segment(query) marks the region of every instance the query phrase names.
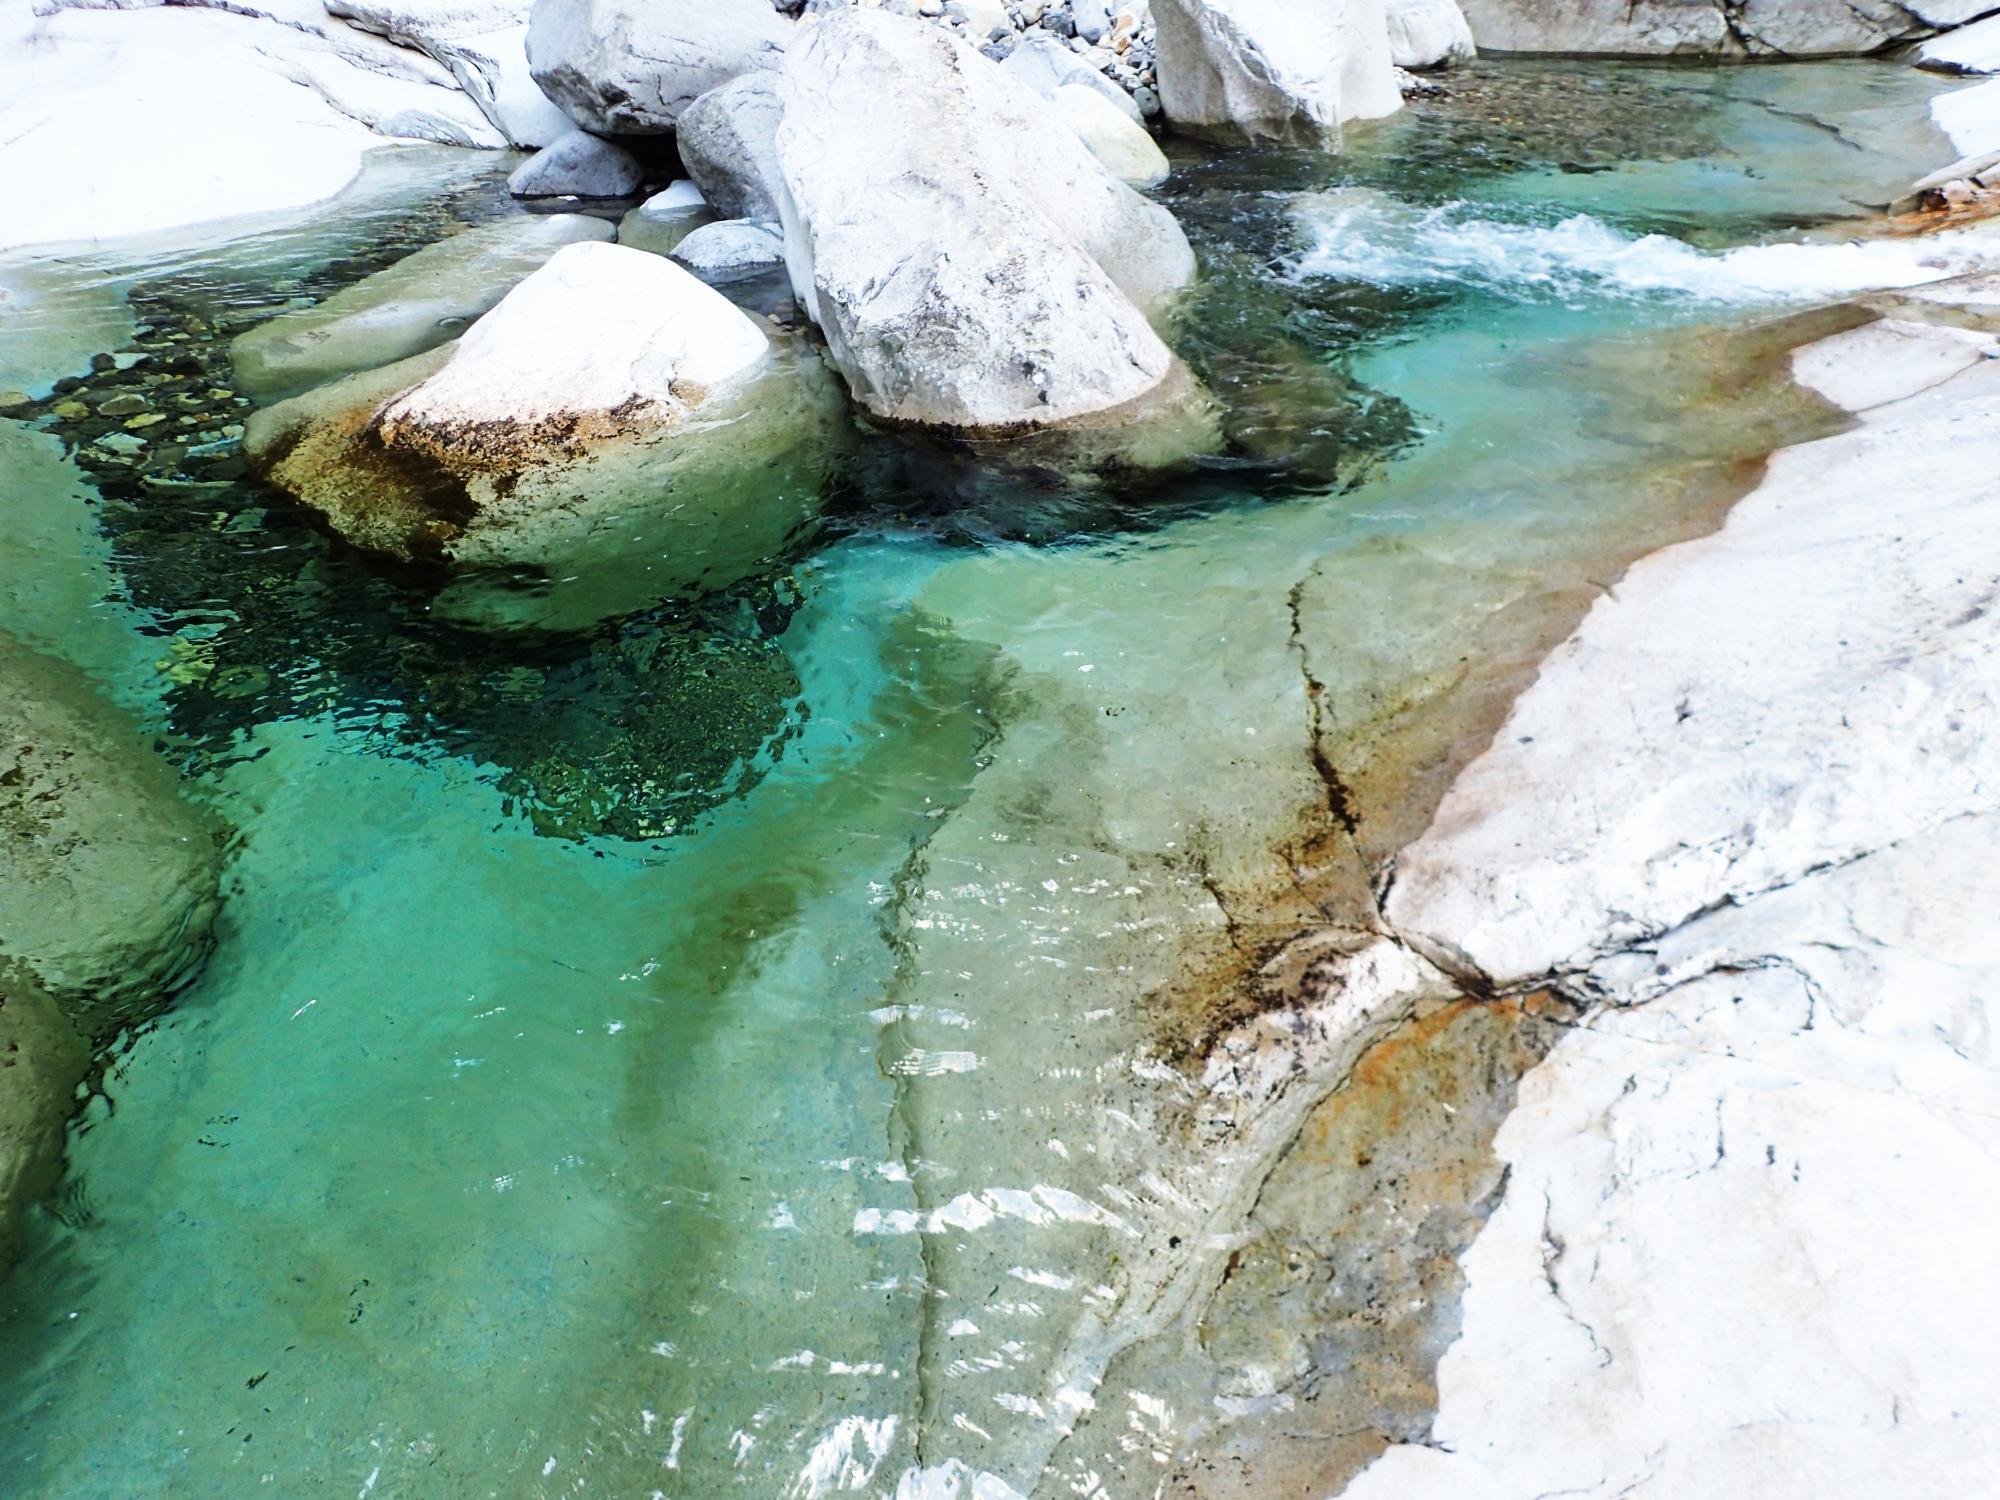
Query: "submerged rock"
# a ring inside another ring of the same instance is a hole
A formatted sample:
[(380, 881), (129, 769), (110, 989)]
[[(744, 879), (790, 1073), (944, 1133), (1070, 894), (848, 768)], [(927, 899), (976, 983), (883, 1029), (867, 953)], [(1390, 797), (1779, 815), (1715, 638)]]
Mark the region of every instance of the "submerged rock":
[(782, 180), (775, 149), (775, 135), (782, 113), (775, 76), (766, 69), (735, 78), (695, 100), (680, 117), (676, 135), (676, 146), (693, 182), (720, 216), (764, 222), (779, 220)]
[(1091, 418), (1130, 428), (1150, 397), (1181, 405), (1193, 386), (1141, 310), (1159, 307), (1194, 275), (1193, 254), (1173, 217), (1114, 178), (1039, 96), (937, 29), (881, 12), (832, 13), (805, 30), (779, 78), (784, 115), (776, 140), (786, 186), (787, 255), (795, 295), (826, 336), (830, 352), (860, 404), (875, 417), (969, 434), (1018, 433)]
[(508, 178), (509, 191), (519, 199), (570, 196), (590, 198), (620, 198), (635, 195), (644, 182), (645, 168), (628, 150), (583, 130), (574, 128), (521, 165)]
[(1160, 95), (1167, 117), (1181, 127), (1226, 139), (1268, 140), (1337, 150), (1344, 121), (1385, 117), (1403, 106), (1394, 71), (1382, 0), (1155, 0)]
[(726, 586), (768, 557), (812, 512), (836, 419), (828, 384), (807, 359), (673, 263), (637, 250), (592, 244), (569, 247), (517, 288), (454, 347), (348, 380), (258, 414), (245, 441), (253, 461), (353, 543), (407, 561), (442, 561), (460, 572), (444, 603), (453, 614), (490, 624), (576, 625), (664, 597)]
[(1386, 13), (1392, 61), (1398, 68), (1420, 70), (1442, 67), (1474, 59), (1477, 51), (1471, 29), (1457, 0), (1387, 0)]
[(435, 347), (458, 334), (559, 249), (578, 242), (610, 240), (614, 230), (596, 218), (568, 214), (543, 217), (519, 216), (452, 235), (342, 290), (315, 306), (287, 312), (240, 335), (229, 348), (241, 390), (258, 400), (291, 395), (340, 376), (390, 363)]
[(99, 699), (74, 668), (33, 653), (11, 636), (0, 635), (0, 962), (12, 963), (61, 1001), (82, 1032), (96, 1038), (147, 1016), (195, 971), (207, 951), (218, 905), (218, 828), (182, 800), (174, 775), (144, 749), (136, 727)]
[(21, 1212), (47, 1195), (60, 1177), (66, 1123), (75, 1106), (75, 1092), (89, 1065), (89, 1049), (55, 1000), (29, 980), (0, 968), (0, 1276), (4, 1276), (19, 1250)]
[(605, 135), (655, 135), (671, 133), (683, 111), (702, 94), (751, 69), (777, 66), (794, 28), (764, 0), (535, 0), (526, 44), (534, 82), (582, 128)]
[(690, 181), (682, 179), (628, 212), (619, 222), (617, 244), (661, 255), (670, 254), (682, 239), (702, 225), (714, 222), (715, 216), (701, 194)]

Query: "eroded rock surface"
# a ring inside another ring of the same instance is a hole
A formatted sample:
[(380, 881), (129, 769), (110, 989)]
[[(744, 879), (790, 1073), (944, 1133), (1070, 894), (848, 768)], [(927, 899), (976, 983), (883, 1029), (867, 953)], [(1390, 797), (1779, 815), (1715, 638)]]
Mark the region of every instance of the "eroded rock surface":
[(75, 1106), (75, 1092), (89, 1065), (89, 1048), (56, 1001), (20, 974), (0, 968), (0, 1277), (4, 1276), (19, 1248), (21, 1215), (25, 1209), (48, 1194), (61, 1174), (65, 1125)]

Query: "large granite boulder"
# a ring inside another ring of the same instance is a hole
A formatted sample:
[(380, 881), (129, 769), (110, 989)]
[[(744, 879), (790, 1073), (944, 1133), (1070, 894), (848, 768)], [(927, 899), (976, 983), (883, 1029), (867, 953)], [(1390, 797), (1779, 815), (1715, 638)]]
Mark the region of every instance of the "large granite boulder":
[(95, 1039), (148, 1016), (193, 973), (209, 949), (211, 925), (219, 906), (219, 838), (217, 826), (182, 799), (175, 775), (146, 749), (136, 726), (100, 700), (74, 667), (35, 654), (13, 637), (0, 634), (0, 964), (9, 964), (59, 1000), (80, 1032)]
[(1143, 114), (1132, 96), (1091, 63), (1087, 56), (1071, 51), (1052, 32), (1038, 31), (1029, 33), (1001, 62), (1001, 67), (1045, 97), (1051, 98), (1063, 87), (1084, 87), (1100, 94), (1136, 124), (1143, 124)]
[(251, 459), (351, 543), (395, 558), (450, 568), (444, 612), (481, 625), (571, 628), (666, 597), (727, 586), (777, 550), (816, 508), (821, 469), (837, 437), (838, 397), (814, 362), (667, 259), (631, 248), (581, 243), (559, 252), (453, 346), (337, 383), (258, 413), (245, 440)]
[(794, 28), (767, 0), (534, 0), (526, 49), (534, 82), (582, 128), (604, 135), (658, 135), (672, 132), (682, 112), (701, 94), (753, 69), (777, 66)]
[(1173, 218), (1111, 175), (1042, 97), (940, 29), (879, 11), (829, 13), (804, 29), (779, 77), (783, 117), (775, 138), (786, 191), (787, 258), (796, 296), (817, 325), (857, 401), (874, 417), (969, 435), (1024, 431), (1111, 413), (1185, 385), (1185, 373), (1145, 316), (1192, 278), (1193, 255)]
[(0, 967), (0, 1276), (4, 1274), (18, 1252), (21, 1212), (47, 1195), (61, 1174), (65, 1124), (74, 1108), (76, 1087), (84, 1077), (90, 1061), (89, 1048), (52, 997), (24, 977)]
[(675, 140), (682, 162), (714, 212), (725, 218), (775, 223), (780, 217), (781, 178), (775, 151), (775, 136), (781, 112), (775, 75), (764, 69), (737, 77), (697, 98), (681, 115)]
[(1262, 140), (1338, 149), (1345, 121), (1384, 117), (1401, 108), (1402, 96), (1393, 68), (1383, 0), (1154, 0), (1159, 90), (1166, 116), (1179, 127), (1216, 138)]
[(547, 145), (569, 129), (571, 123), (530, 79), (525, 47), (530, 0), (322, 0), (328, 14), (425, 55), (444, 67), (511, 145), (530, 148)]
[(1477, 50), (1469, 24), (1457, 0), (1387, 0), (1386, 12), (1391, 58), (1396, 67), (1415, 70), (1432, 69), (1472, 60)]
[(509, 191), (517, 198), (579, 197), (588, 198), (625, 198), (637, 194), (645, 179), (644, 165), (622, 146), (580, 129), (571, 129), (514, 170), (508, 178)]
[(1646, 56), (1672, 55), (1798, 57), (1864, 54), (1927, 37), (1990, 12), (1990, 0), (1459, 0), (1479, 46), (1498, 51)]
[(579, 215), (522, 215), (459, 233), (427, 247), (311, 307), (294, 310), (244, 332), (232, 342), (231, 355), (240, 389), (257, 400), (288, 396), (351, 373), (400, 360), (450, 341), (564, 245), (610, 239), (615, 231), (598, 219)]

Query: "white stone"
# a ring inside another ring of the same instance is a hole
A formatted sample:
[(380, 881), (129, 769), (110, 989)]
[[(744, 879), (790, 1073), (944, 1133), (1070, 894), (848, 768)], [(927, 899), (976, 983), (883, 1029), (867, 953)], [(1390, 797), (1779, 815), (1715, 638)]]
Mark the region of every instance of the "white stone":
[(535, 0), (526, 44), (533, 80), (580, 126), (603, 135), (670, 133), (681, 112), (701, 94), (755, 68), (777, 66), (794, 28), (765, 0)]
[(1393, 66), (1383, 0), (1155, 0), (1159, 93), (1168, 118), (1180, 125), (1219, 134), (1337, 148), (1345, 121), (1386, 117), (1403, 106)]
[(1952, 73), (1984, 74), (2000, 72), (2000, 14), (1991, 18), (1968, 25), (1927, 42), (1919, 51), (1918, 65), (1929, 70)]
[(1476, 56), (1476, 48), (1470, 27), (1456, 0), (1386, 0), (1386, 16), (1392, 61), (1400, 68), (1422, 70), (1468, 61)]
[(287, 312), (236, 337), (230, 350), (240, 388), (257, 400), (289, 395), (346, 374), (399, 360), (451, 340), (563, 246), (580, 241), (611, 239), (611, 227), (592, 217), (568, 214), (542, 217), (521, 214), (441, 240), (309, 307)]
[(769, 339), (745, 314), (683, 270), (661, 257), (602, 243), (579, 243), (560, 250), (467, 332), (443, 368), (384, 407), (381, 427), (391, 442), (410, 429), (430, 429), (447, 445), (455, 432), (497, 423), (524, 429), (552, 420), (626, 413), (624, 423), (675, 419), (699, 401), (752, 373), (769, 353)]
[(1171, 170), (1169, 162), (1150, 134), (1123, 112), (1112, 106), (1097, 91), (1072, 84), (1059, 87), (1050, 98), (1058, 113), (1110, 173), (1135, 186), (1152, 186), (1166, 179)]
[(877, 416), (965, 430), (1047, 425), (1120, 407), (1152, 392), (1178, 366), (1141, 311), (1186, 283), (1194, 271), (1191, 250), (1171, 217), (1112, 177), (1042, 98), (939, 28), (875, 11), (830, 12), (804, 29), (779, 78), (784, 114), (776, 144), (786, 186), (785, 229), (792, 286), (860, 403)]

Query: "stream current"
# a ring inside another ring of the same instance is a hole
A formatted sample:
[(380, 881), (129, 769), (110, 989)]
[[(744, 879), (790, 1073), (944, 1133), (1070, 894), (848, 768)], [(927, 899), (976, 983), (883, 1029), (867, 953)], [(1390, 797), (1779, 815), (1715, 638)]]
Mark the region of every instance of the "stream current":
[[(393, 574), (334, 544), (234, 464), (176, 448), (148, 469), (53, 414), (52, 382), (100, 365), (227, 385), (226, 336), (509, 206), (491, 161), (442, 151), (387, 151), (344, 198), (297, 215), (119, 251), (1, 263), (0, 378), (38, 403), (0, 426), (0, 627), (77, 665), (145, 721), (196, 797), (236, 829), (214, 957), (167, 1014), (119, 1043), (71, 1132), (67, 1178), (0, 1293), (0, 1492), (10, 1496), (962, 1496), (1258, 1493), (1278, 1430), (1348, 1379), (1366, 1432), (1328, 1435), (1313, 1480), (1330, 1491), (1381, 1442), (1422, 1435), (1428, 1372), (1452, 1332), (1450, 1297), (1385, 1352), (1317, 1302), (1206, 1293), (1141, 1318), (1130, 1289), (1217, 1225), (1155, 1123), (1241, 998), (1241, 973), (1305, 931), (1364, 929), (1374, 882), (1545, 652), (1632, 557), (1714, 525), (1772, 447), (1833, 429), (1835, 416), (1788, 385), (1783, 356), (1845, 291), (1934, 279), (1980, 263), (1979, 238), (1849, 243), (1855, 224), (1946, 154), (1926, 120), (1935, 81), (1889, 63), (1714, 69), (1485, 62), (1333, 158), (1181, 148), (1163, 190), (1203, 258), (1175, 343), (1227, 409), (1227, 455), (1162, 481), (1084, 485), (852, 432), (826, 457), (821, 504), (746, 582), (563, 633), (481, 632), (438, 617), (434, 579)], [(1274, 1174), (1261, 1215), (1226, 1227), (1244, 1286), (1341, 1282), (1363, 1240), (1297, 1250), (1315, 1193), (1294, 1147), (1221, 1169)]]

